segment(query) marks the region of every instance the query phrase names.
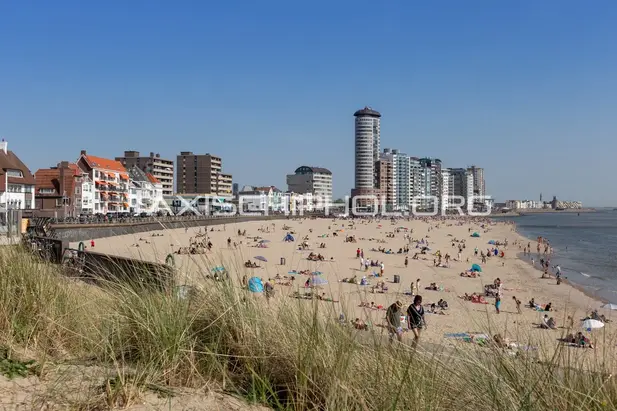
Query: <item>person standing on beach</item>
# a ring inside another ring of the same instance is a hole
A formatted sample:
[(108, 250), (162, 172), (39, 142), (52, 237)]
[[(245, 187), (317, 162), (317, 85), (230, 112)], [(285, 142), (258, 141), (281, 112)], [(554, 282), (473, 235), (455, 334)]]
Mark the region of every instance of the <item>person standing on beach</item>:
[(421, 330), (426, 327), (426, 323), (424, 313), (424, 309), (422, 305), (422, 296), (416, 295), (414, 298), (413, 303), (409, 306), (407, 310), (408, 322), (409, 329), (411, 329), (414, 335), (414, 339), (413, 346), (415, 347), (419, 341)]
[(401, 313), (402, 303), (399, 301), (395, 301), (387, 310), (386, 317), (389, 334), (389, 341), (391, 344), (395, 336), (400, 343), (402, 340), (403, 331), (401, 325)]
[(495, 299), (495, 303), (496, 313), (500, 315), (500, 310), (502, 294), (502, 284), (500, 279), (499, 278), (496, 280), (497, 286), (497, 294)]
[(522, 314), (521, 305), (521, 301), (516, 298), (516, 296), (513, 296), (513, 299), (515, 302), (517, 309), (519, 315)]
[(408, 256), (406, 256), (404, 262), (405, 268), (409, 267), (408, 266)]
[(364, 267), (364, 260), (361, 256), (360, 258), (360, 269), (361, 271)]

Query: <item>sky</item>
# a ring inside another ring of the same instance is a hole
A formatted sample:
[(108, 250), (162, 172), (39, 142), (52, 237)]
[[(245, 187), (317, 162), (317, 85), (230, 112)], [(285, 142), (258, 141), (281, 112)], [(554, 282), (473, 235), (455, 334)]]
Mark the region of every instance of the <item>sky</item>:
[(121, 156), (124, 150), (155, 152), (173, 160), (180, 151), (217, 154), (223, 158), (223, 170), (241, 185), (273, 185), (286, 190), (285, 176), (301, 165), (324, 166), (332, 171), (335, 197), (347, 195), (353, 184), (354, 152), (354, 111), (367, 105), (382, 113), (381, 147), (396, 148), (410, 155), (440, 158), (446, 167), (484, 166), (487, 192), (498, 200), (544, 197), (583, 201), (588, 206), (617, 206), (613, 160), (617, 147), (617, 3), (613, 1), (484, 1), (338, 0), (302, 2), (273, 0), (251, 1), (126, 0), (88, 1), (5, 1), (0, 1), (0, 135), (32, 171), (79, 157), (80, 149), (101, 157)]

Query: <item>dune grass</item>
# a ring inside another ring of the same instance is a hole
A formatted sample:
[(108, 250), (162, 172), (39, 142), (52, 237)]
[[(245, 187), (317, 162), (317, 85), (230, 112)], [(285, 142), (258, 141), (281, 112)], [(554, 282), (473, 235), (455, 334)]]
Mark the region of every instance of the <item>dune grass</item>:
[[(228, 282), (207, 281), (208, 287), (181, 298), (174, 292), (156, 292), (133, 284), (105, 283), (94, 286), (64, 276), (59, 267), (42, 263), (19, 248), (2, 248), (0, 252), (0, 344), (10, 352), (19, 352), (37, 361), (41, 368), (51, 369), (65, 363), (96, 365), (107, 372), (97, 396), (87, 395), (78, 409), (102, 409), (129, 405), (147, 390), (170, 394), (177, 387), (201, 387), (212, 385), (252, 402), (284, 410), (502, 410), (608, 410), (617, 408), (617, 386), (606, 361), (596, 361), (594, 369), (579, 371), (574, 363), (564, 365), (562, 352), (551, 360), (539, 362), (528, 356), (512, 357), (493, 347), (460, 350), (443, 347), (428, 351), (397, 344), (389, 345), (379, 331), (359, 332), (338, 322), (336, 313), (327, 311), (333, 306), (314, 301), (290, 299), (270, 305), (260, 296), (252, 295)], [(56, 391), (64, 385), (57, 381), (53, 384)]]

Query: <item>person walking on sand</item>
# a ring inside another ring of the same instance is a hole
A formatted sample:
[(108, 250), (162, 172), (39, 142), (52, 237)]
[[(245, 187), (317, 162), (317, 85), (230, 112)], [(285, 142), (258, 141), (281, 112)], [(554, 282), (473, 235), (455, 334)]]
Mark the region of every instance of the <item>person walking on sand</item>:
[(406, 256), (404, 262), (405, 268), (409, 267), (408, 266), (408, 256)]
[(360, 269), (361, 271), (364, 267), (365, 263), (363, 258), (360, 258)]
[(502, 289), (501, 282), (498, 278), (497, 280), (497, 294), (495, 299), (495, 303), (496, 313), (499, 314), (500, 314), (500, 310), (502, 294)]
[(515, 303), (517, 308), (518, 314), (522, 314), (521, 305), (521, 301), (516, 298), (516, 296), (513, 296), (513, 299)]
[(418, 295), (420, 291), (420, 281), (419, 277), (416, 281), (415, 287), (416, 289), (416, 295)]
[(398, 300), (388, 307), (386, 314), (387, 325), (389, 334), (389, 341), (391, 344), (395, 336), (400, 343), (402, 340), (403, 330), (401, 324), (401, 313), (402, 303)]
[(408, 321), (408, 325), (414, 335), (414, 339), (413, 346), (416, 347), (420, 337), (421, 330), (427, 328), (424, 313), (424, 309), (422, 305), (422, 296), (416, 295), (414, 298), (413, 303), (408, 307), (407, 311)]
[(380, 268), (380, 276), (383, 277), (384, 275), (385, 268), (385, 264), (382, 262), (381, 261)]

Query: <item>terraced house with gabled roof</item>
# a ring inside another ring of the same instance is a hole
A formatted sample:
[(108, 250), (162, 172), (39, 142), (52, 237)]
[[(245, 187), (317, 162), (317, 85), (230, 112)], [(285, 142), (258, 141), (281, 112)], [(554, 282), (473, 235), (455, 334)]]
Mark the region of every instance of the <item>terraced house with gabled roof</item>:
[(71, 163), (67, 161), (62, 161), (54, 167), (39, 169), (34, 174), (36, 182), (36, 209), (46, 212), (55, 217), (76, 217), (82, 213), (81, 206), (82, 177), (84, 173), (75, 163)]
[(109, 214), (130, 213), (129, 195), (130, 185), (129, 174), (123, 165), (118, 161), (95, 156), (89, 154), (84, 150), (82, 150), (76, 165), (87, 174), (94, 184), (94, 201), (93, 214)]
[(0, 210), (15, 209), (33, 209), (35, 205), (35, 178), (27, 167), (14, 152), (8, 150), (8, 142), (3, 139), (0, 143)]

